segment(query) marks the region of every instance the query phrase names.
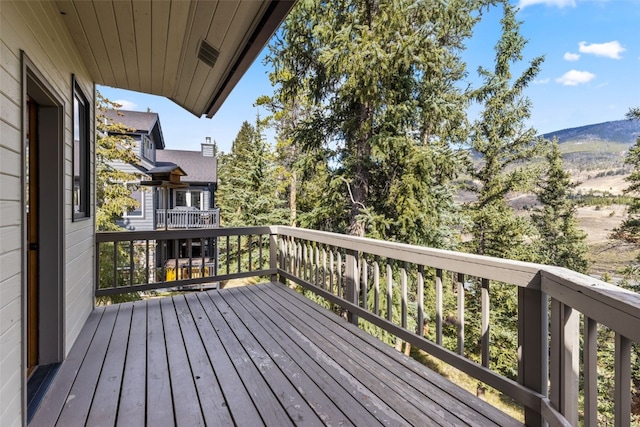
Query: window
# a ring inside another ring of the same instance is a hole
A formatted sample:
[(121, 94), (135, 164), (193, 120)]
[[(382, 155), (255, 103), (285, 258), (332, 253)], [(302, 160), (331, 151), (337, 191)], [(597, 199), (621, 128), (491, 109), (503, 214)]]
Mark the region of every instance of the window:
[(126, 184), (131, 189), (130, 196), (138, 202), (138, 207), (131, 211), (123, 213), (125, 217), (144, 217), (144, 192), (139, 188), (137, 184)]
[(90, 145), (89, 130), (90, 106), (74, 76), (72, 79), (73, 87), (73, 186), (73, 220), (85, 219), (90, 217), (89, 188), (89, 164)]
[(202, 191), (184, 190), (176, 190), (175, 195), (175, 206), (177, 207), (181, 206), (186, 207), (192, 207), (202, 209)]
[(151, 161), (155, 161), (154, 150), (154, 144), (151, 139), (147, 136), (146, 135), (142, 135), (141, 142), (141, 148), (142, 156)]

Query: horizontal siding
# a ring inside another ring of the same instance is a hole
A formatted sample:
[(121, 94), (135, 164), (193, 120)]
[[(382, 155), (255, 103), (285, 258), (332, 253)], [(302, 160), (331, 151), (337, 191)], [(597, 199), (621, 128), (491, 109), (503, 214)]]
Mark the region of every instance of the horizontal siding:
[[(93, 305), (93, 271), (94, 211), (90, 221), (72, 222), (71, 174), (72, 142), (72, 94), (71, 79), (74, 74), (91, 105), (93, 98), (93, 84), (54, 2), (14, 2), (0, 1), (0, 8), (0, 125), (0, 376), (0, 426), (22, 425), (23, 415), (23, 382), (25, 369), (22, 358), (22, 263), (23, 257), (22, 220), (23, 211), (21, 165), (23, 164), (21, 118), (22, 113), (21, 100), (22, 89), (21, 50), (25, 52), (51, 88), (64, 103), (64, 193), (64, 210), (65, 250), (63, 256), (66, 265), (64, 273), (65, 313), (65, 344), (68, 353)], [(94, 194), (92, 189), (91, 202), (92, 207)]]

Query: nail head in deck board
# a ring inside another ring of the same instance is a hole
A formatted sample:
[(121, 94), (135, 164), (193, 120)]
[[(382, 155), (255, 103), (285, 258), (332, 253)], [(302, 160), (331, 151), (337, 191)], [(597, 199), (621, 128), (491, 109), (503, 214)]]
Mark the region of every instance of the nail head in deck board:
[(133, 306), (133, 311), (126, 358), (124, 360), (124, 370), (117, 421), (117, 426), (141, 426), (145, 424), (146, 410), (146, 383), (147, 369), (146, 365), (147, 343), (147, 301), (136, 301)]
[(147, 309), (147, 381), (146, 425), (155, 426), (175, 425), (174, 413), (167, 355), (167, 345), (173, 344), (165, 342), (164, 330), (160, 305), (160, 300), (148, 300)]
[[(290, 363), (296, 367), (280, 367), (286, 372), (294, 385), (301, 381), (307, 395), (318, 403), (322, 403), (321, 409), (327, 412), (332, 409), (332, 415), (323, 412), (320, 416), (323, 420), (328, 420), (328, 424), (335, 425), (364, 425), (369, 426), (382, 425), (382, 422), (378, 420), (361, 405), (363, 399), (356, 399), (342, 387), (317, 363), (299, 347), (295, 339), (287, 335), (284, 329), (285, 325), (275, 323), (276, 316), (267, 316), (268, 308), (260, 298), (252, 297), (252, 293), (245, 288), (236, 288), (234, 295), (246, 314), (252, 316), (254, 327), (259, 327), (265, 334), (262, 339), (263, 343), (269, 341), (272, 351), (288, 355), (286, 360), (278, 359), (284, 365)], [(386, 424), (391, 421), (390, 416), (382, 419)], [(399, 416), (392, 421), (396, 423), (403, 421)], [(267, 335), (272, 336), (271, 340), (264, 339)], [(296, 363), (305, 363), (304, 367)]]
[(107, 350), (107, 352), (97, 385), (87, 421), (87, 425), (92, 426), (115, 425), (119, 397), (121, 393), (121, 386), (124, 366), (121, 362), (126, 356), (128, 341), (128, 335), (120, 332), (130, 330), (133, 305), (131, 303), (121, 304), (117, 316), (113, 334)]
[(94, 335), (98, 327), (104, 311), (104, 307), (98, 307), (90, 314), (77, 339), (70, 351), (66, 359), (59, 369), (49, 389), (55, 389), (55, 393), (47, 392), (40, 405), (30, 424), (31, 427), (48, 426), (53, 422), (56, 422), (63, 407), (80, 367), (83, 362)]
[(174, 402), (182, 403), (173, 407), (177, 426), (193, 426), (204, 425), (201, 408), (190, 367), (189, 361), (173, 302), (173, 298), (161, 298), (160, 303), (164, 327), (165, 341), (172, 344), (167, 346), (167, 359), (171, 384), (171, 392)]
[(216, 292), (198, 295), (211, 321), (217, 328), (221, 340), (253, 401), (265, 424), (277, 426), (293, 425), (292, 421), (283, 407), (275, 401), (267, 383), (253, 363), (243, 345), (232, 331), (214, 302), (217, 296)]
[(209, 359), (200, 335), (197, 329), (191, 312), (184, 297), (174, 297), (174, 303), (190, 364), (204, 419), (207, 425), (221, 426), (232, 425), (233, 421), (221, 389), (216, 377), (212, 364), (216, 363)]
[(264, 425), (259, 413), (255, 407), (219, 337), (208, 317), (205, 310), (196, 294), (188, 294), (185, 298), (193, 316), (195, 324), (201, 337), (209, 359), (213, 362), (214, 371), (225, 398), (229, 397), (226, 401), (235, 425), (242, 426), (253, 426)]
[[(342, 319), (325, 310), (318, 310), (318, 313), (324, 316), (326, 320), (335, 323), (345, 324), (345, 328), (352, 330), (362, 340), (373, 346), (372, 351), (380, 351), (395, 360), (400, 364), (407, 367), (411, 371), (449, 395), (452, 398), (443, 400), (443, 404), (449, 403), (453, 404), (469, 406), (473, 411), (481, 414), (480, 419), (476, 419), (474, 423), (478, 423), (485, 417), (491, 420), (498, 425), (523, 425), (498, 409), (486, 403), (480, 399), (454, 384), (440, 375), (414, 360), (406, 358), (402, 353), (396, 351), (376, 338), (342, 321)], [(287, 292), (284, 296), (294, 296), (301, 304), (314, 306), (318, 305), (296, 292)], [(277, 292), (281, 292), (282, 287), (274, 289)], [(477, 409), (481, 407), (481, 412)]]

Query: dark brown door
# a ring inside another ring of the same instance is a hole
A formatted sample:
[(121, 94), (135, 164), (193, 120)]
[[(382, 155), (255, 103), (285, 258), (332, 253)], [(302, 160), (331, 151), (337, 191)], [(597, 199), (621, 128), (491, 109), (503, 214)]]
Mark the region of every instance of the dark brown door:
[(38, 363), (39, 343), (38, 325), (39, 319), (39, 305), (38, 283), (39, 279), (38, 262), (39, 219), (38, 186), (38, 106), (32, 99), (28, 97), (27, 106), (28, 132), (27, 136), (26, 183), (27, 187), (26, 192), (27, 198), (26, 202), (27, 220), (27, 347), (27, 376), (31, 375)]

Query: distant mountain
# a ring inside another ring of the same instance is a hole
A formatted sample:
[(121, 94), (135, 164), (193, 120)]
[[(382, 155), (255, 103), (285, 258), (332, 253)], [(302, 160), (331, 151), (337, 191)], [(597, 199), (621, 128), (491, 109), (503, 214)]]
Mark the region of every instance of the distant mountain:
[(619, 120), (560, 130), (544, 134), (543, 137), (550, 139), (556, 137), (560, 143), (575, 142), (594, 142), (598, 141), (607, 142), (612, 142), (624, 144), (633, 144), (640, 135), (640, 121), (636, 120)]

